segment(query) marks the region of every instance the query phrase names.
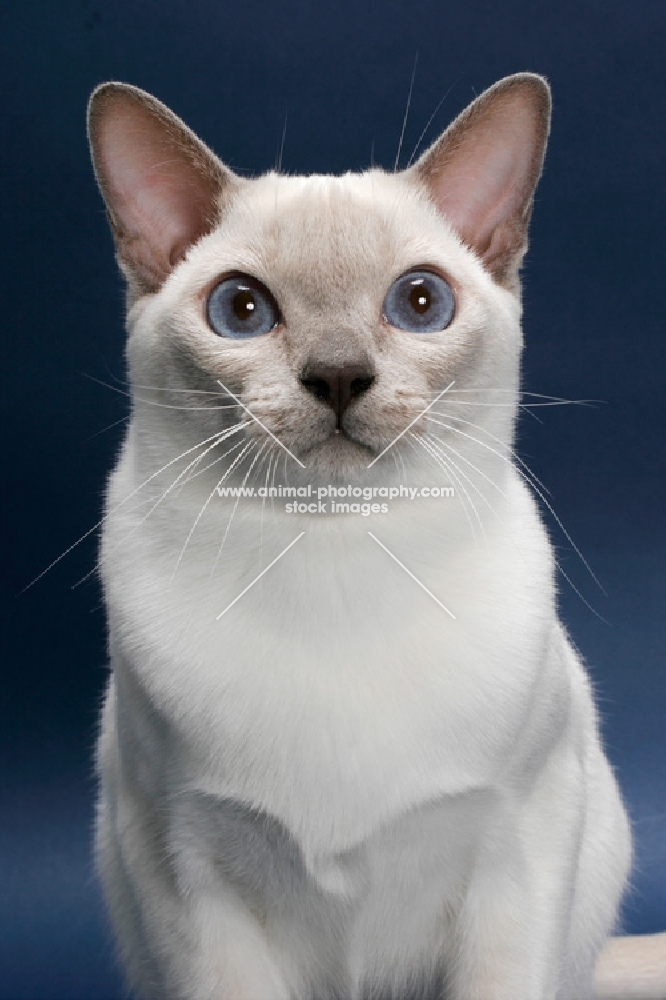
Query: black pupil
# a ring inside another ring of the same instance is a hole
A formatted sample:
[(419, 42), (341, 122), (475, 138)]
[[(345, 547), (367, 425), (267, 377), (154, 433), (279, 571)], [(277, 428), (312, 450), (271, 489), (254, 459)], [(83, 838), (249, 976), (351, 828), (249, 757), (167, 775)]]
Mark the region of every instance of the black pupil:
[(233, 310), (238, 320), (245, 321), (253, 315), (255, 308), (255, 303), (253, 294), (247, 289), (240, 289), (235, 295), (233, 299)]
[(431, 302), (430, 295), (426, 287), (422, 283), (412, 285), (409, 295), (409, 300), (412, 307), (419, 315), (425, 314), (429, 308)]

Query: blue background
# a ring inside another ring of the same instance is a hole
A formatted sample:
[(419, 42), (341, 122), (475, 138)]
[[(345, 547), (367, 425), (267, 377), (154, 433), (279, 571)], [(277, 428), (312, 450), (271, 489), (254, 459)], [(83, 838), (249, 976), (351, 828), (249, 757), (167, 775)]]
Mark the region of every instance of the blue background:
[(60, 0), (56, 3), (30, 1), (5, 7), (1, 29), (3, 260), (2, 410), (5, 519), (0, 878), (0, 995), (4, 998), (118, 998), (122, 993), (90, 861), (92, 801), (91, 749), (105, 669), (104, 621), (95, 580), (70, 588), (95, 562), (94, 535), (20, 597), (25, 585), (98, 519), (104, 479), (119, 445), (122, 423), (99, 433), (127, 413), (126, 397), (88, 377), (115, 385), (123, 375), (122, 295), (103, 209), (90, 169), (84, 127), (86, 100), (94, 84), (113, 77), (140, 85), (172, 107), (236, 170), (257, 173), (274, 166), (287, 114), (283, 170), (337, 172), (377, 164), (393, 166), (416, 52), (418, 64), (401, 163), (405, 163), (437, 103), (445, 97), (427, 136), (428, 143), (473, 96), (505, 74), (528, 69), (546, 74), (554, 90), (553, 133), (533, 219), (531, 248), (525, 270), (526, 390), (601, 403), (536, 409), (542, 424), (525, 414), (518, 433), (521, 454), (552, 491), (554, 506), (605, 587), (604, 597), (554, 524), (553, 537), (566, 572), (605, 621), (601, 622), (564, 582), (560, 599), (564, 618), (589, 665), (598, 693), (606, 743), (635, 824), (637, 863), (623, 918), (628, 930), (642, 933), (666, 928), (666, 682), (663, 652), (665, 467), (663, 446), (666, 289), (664, 152), (666, 4), (651, 2), (501, 0), (332, 2), (189, 0)]

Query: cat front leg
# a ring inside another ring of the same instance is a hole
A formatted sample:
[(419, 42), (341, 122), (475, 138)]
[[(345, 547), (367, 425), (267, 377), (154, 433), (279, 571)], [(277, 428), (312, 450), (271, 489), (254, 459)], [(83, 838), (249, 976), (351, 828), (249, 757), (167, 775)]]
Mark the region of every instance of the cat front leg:
[(576, 880), (586, 812), (585, 785), (580, 765), (574, 754), (566, 750), (555, 752), (537, 780), (528, 802), (518, 806), (509, 799), (503, 803), (485, 835), (454, 929), (453, 1000), (590, 1000), (593, 964), (578, 970), (575, 992), (567, 997), (560, 993), (563, 972), (567, 965), (569, 929), (576, 888)]
[[(222, 884), (218, 877), (208, 878), (206, 887), (182, 887), (170, 864), (165, 864), (164, 845), (138, 810), (132, 810), (130, 797), (124, 794), (122, 808), (109, 808), (109, 801), (100, 803), (97, 828), (97, 860), (114, 929), (130, 984), (136, 1000), (291, 1000), (292, 995), (272, 958), (259, 921), (230, 886)], [(113, 814), (122, 816), (122, 828), (110, 821)]]
[(232, 887), (208, 864), (199, 867), (199, 879), (188, 881), (164, 836), (163, 826), (155, 821), (156, 811), (120, 781), (113, 754), (106, 753), (96, 821), (96, 862), (127, 981), (136, 1000), (291, 1000), (292, 995), (278, 969), (257, 916), (251, 912)]
[(480, 873), (469, 888), (463, 909), (456, 924), (454, 939), (451, 998), (455, 1000), (555, 1000), (557, 994), (555, 981), (538, 954), (543, 951), (543, 942), (536, 940), (540, 932), (539, 921), (534, 919), (529, 895), (504, 860), (492, 871)]
[(173, 963), (172, 986), (168, 995), (183, 1000), (291, 1000), (292, 995), (270, 955), (260, 925), (228, 886), (223, 895), (218, 892), (202, 895), (188, 902), (183, 911), (183, 920), (186, 930), (184, 937), (185, 947), (179, 961)]

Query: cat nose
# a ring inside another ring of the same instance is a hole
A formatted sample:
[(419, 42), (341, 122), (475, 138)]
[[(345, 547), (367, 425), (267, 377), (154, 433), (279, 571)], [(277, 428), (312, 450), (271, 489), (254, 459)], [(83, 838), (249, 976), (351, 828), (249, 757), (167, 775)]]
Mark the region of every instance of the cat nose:
[(316, 397), (329, 404), (335, 411), (338, 427), (344, 411), (353, 399), (361, 395), (369, 389), (375, 380), (375, 376), (366, 368), (359, 366), (333, 366), (315, 365), (304, 369), (300, 378), (301, 385)]

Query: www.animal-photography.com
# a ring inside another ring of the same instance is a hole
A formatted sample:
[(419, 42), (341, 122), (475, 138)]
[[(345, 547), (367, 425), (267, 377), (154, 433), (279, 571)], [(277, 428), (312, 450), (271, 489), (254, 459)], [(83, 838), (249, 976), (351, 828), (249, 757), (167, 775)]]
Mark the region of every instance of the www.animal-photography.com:
[(36, 1), (13, 8), (3, 31), (5, 236), (5, 575), (0, 999), (24, 1000), (666, 1000), (666, 683), (663, 670), (664, 536), (664, 93), (662, 74), (666, 13), (659, 4), (433, 2), (154, 2)]

